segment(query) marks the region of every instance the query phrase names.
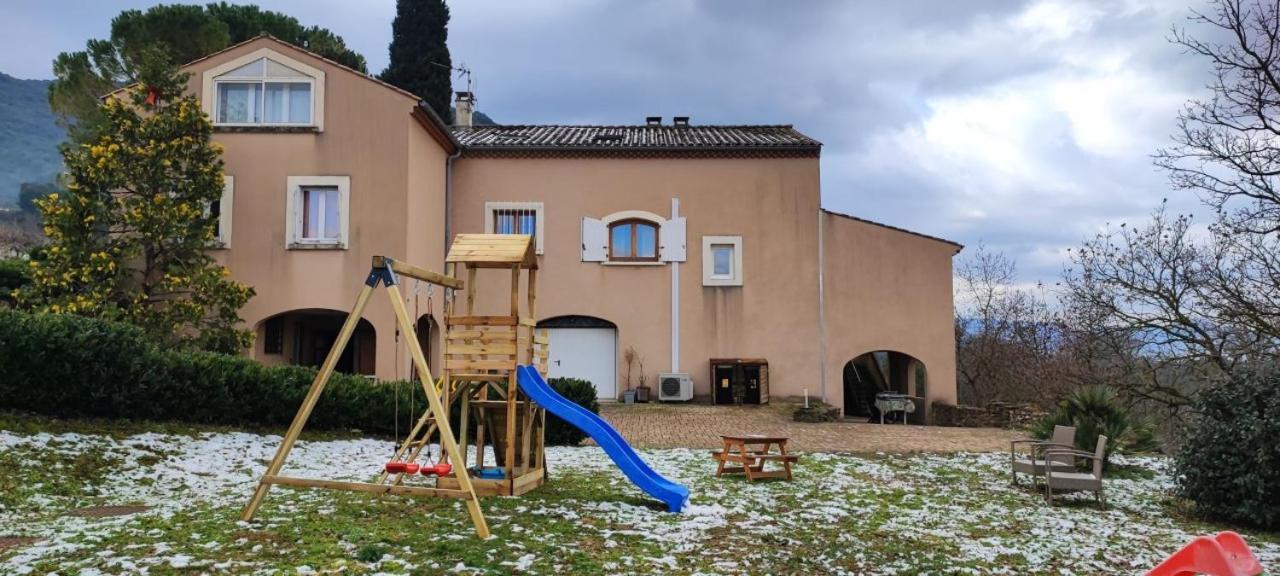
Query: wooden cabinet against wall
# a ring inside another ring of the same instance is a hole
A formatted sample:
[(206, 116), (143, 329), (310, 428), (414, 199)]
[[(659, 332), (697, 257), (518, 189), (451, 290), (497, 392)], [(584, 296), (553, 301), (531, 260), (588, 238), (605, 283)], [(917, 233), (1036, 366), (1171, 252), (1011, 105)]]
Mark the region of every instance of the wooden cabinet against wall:
[(767, 404), (769, 400), (769, 385), (768, 362), (764, 359), (710, 359), (712, 388), (712, 401), (716, 404)]

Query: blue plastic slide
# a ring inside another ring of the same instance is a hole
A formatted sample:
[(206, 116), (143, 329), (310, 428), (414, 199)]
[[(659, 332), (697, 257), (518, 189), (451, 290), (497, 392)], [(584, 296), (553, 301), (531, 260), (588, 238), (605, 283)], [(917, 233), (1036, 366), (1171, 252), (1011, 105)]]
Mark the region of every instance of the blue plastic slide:
[(632, 482), (650, 495), (664, 502), (671, 512), (680, 512), (688, 502), (689, 492), (687, 488), (669, 481), (651, 469), (635, 452), (616, 430), (600, 417), (561, 396), (548, 385), (535, 368), (529, 365), (520, 365), (517, 374), (519, 387), (535, 402), (556, 416), (585, 432), (601, 447)]

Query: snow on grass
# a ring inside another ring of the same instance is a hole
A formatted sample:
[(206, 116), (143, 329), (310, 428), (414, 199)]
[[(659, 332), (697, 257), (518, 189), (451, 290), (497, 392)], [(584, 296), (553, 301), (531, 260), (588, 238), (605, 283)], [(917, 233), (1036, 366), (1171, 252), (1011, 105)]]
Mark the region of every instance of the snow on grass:
[[(578, 569), (618, 573), (739, 573), (749, 571), (859, 573), (1130, 573), (1145, 570), (1197, 534), (1220, 529), (1173, 517), (1166, 512), (1171, 479), (1167, 460), (1153, 457), (1117, 457), (1117, 464), (1150, 470), (1149, 478), (1107, 480), (1108, 509), (1097, 510), (1086, 495), (1065, 497), (1059, 506), (1047, 506), (1039, 492), (1009, 485), (1007, 454), (889, 455), (862, 456), (805, 454), (792, 482), (745, 483), (741, 478), (713, 478), (714, 465), (705, 451), (682, 449), (640, 451), (656, 471), (691, 488), (691, 501), (683, 514), (669, 514), (630, 485), (598, 447), (548, 448), (549, 484), (522, 498), (485, 500), (489, 524), (501, 537), (476, 544), (460, 502), (447, 502), (419, 526), (441, 550), (426, 553), (420, 545), (402, 544), (372, 551), (374, 562), (360, 564), (355, 539), (382, 527), (351, 515), (395, 506), (397, 500), (351, 499), (320, 491), (273, 490), (257, 525), (230, 520), (249, 497), (281, 438), (245, 433), (141, 434), (120, 438), (84, 434), (22, 435), (0, 431), (0, 450), (39, 456), (38, 469), (22, 472), (36, 479), (68, 474), (77, 456), (93, 452), (110, 468), (106, 478), (70, 496), (37, 490), (17, 506), (0, 507), (0, 532), (46, 538), (40, 544), (0, 553), (0, 572), (28, 573), (40, 562), (119, 573), (158, 568), (222, 572), (274, 571), (284, 548), (299, 556), (288, 571), (300, 574), (349, 569), (398, 573), (427, 568), (437, 571), (547, 573)], [(292, 476), (371, 481), (392, 451), (390, 441), (357, 439), (297, 443), (284, 472)], [(296, 551), (303, 539), (299, 517), (353, 528), (337, 542), (317, 550)], [(135, 516), (97, 519), (60, 516), (68, 509), (89, 503), (147, 505), (152, 510)], [(1280, 545), (1274, 535), (1247, 536), (1265, 566), (1280, 562)]]

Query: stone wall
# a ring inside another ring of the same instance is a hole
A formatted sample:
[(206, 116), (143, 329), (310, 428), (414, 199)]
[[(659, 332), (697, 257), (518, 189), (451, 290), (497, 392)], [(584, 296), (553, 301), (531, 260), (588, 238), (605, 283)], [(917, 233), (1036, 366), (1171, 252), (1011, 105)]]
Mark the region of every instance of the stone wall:
[(1044, 411), (1032, 404), (1014, 404), (999, 402), (994, 402), (986, 407), (981, 407), (936, 403), (932, 404), (932, 416), (933, 424), (938, 426), (969, 427), (1027, 428), (1045, 415)]

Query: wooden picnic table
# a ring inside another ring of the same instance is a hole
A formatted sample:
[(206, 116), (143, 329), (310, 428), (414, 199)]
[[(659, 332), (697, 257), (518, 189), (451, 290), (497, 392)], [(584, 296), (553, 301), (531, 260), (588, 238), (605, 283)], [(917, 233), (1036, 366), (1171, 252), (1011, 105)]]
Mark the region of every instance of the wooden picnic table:
[[(726, 474), (744, 474), (749, 481), (765, 478), (779, 478), (792, 479), (792, 464), (798, 461), (799, 457), (788, 453), (786, 446), (789, 438), (781, 436), (749, 435), (722, 435), (723, 449), (712, 453), (713, 458), (718, 462), (716, 477)], [(780, 470), (764, 470), (764, 464), (769, 461), (778, 462), (784, 467)]]

